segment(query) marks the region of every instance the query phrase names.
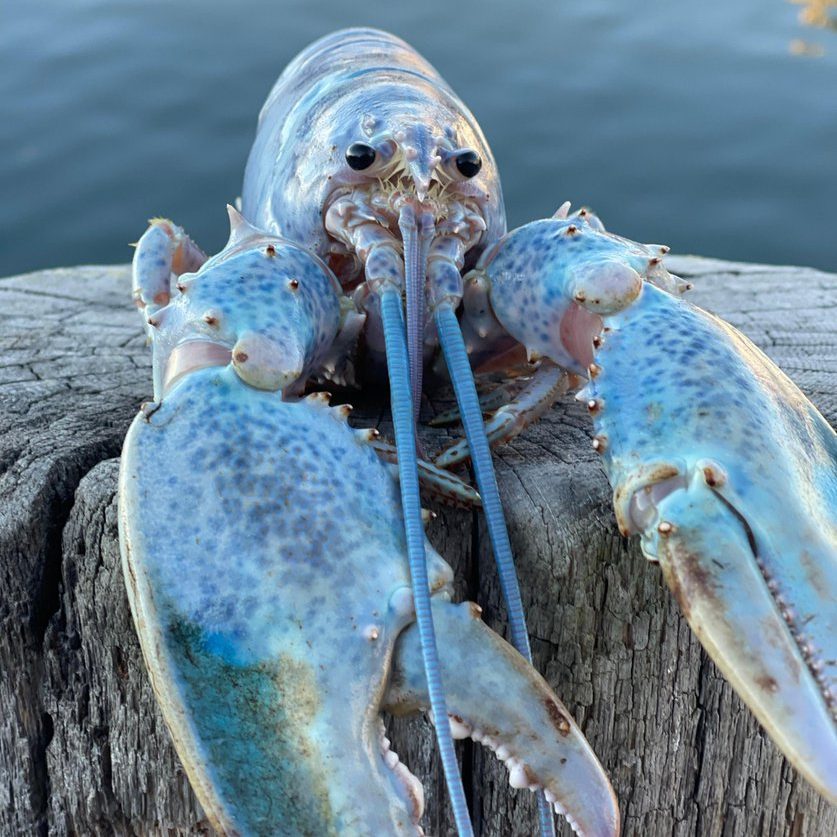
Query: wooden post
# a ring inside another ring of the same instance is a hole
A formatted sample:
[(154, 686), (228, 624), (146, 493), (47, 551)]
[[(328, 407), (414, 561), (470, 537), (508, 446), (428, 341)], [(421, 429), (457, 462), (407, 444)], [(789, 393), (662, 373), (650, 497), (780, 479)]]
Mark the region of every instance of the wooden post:
[[(129, 614), (119, 565), (115, 494), (121, 441), (140, 402), (150, 396), (149, 356), (130, 297), (127, 267), (66, 268), (0, 280), (0, 708), (0, 834), (194, 834), (208, 830), (153, 700)], [(660, 571), (643, 559), (635, 542), (619, 537), (611, 509), (609, 488), (590, 444), (591, 425), (583, 409), (567, 398), (534, 427), (496, 453), (497, 469), (520, 573), (536, 665), (572, 711), (610, 775), (620, 801), (627, 835), (816, 835), (837, 833), (837, 813), (795, 774), (703, 652), (661, 580)], [(837, 276), (806, 269), (766, 267), (681, 257), (670, 261), (673, 270), (696, 281), (691, 298), (741, 328), (789, 373), (832, 423), (837, 419), (837, 322), (822, 313), (837, 308)], [(459, 593), (481, 603), (487, 622), (502, 630), (503, 611), (480, 515), (443, 509), (428, 534), (456, 570)], [(479, 834), (528, 836), (537, 830), (531, 794), (509, 789), (502, 765), (478, 747), (462, 746), (462, 758)], [(426, 786), (428, 834), (452, 834), (428, 722), (419, 719), (395, 722), (394, 747)]]

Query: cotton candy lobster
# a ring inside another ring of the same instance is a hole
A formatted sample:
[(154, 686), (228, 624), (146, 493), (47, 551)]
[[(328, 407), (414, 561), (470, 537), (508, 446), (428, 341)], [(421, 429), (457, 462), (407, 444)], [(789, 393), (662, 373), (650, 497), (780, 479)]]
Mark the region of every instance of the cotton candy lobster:
[[(437, 658), (420, 513), (414, 423), (420, 402), (423, 371), (440, 372), (439, 343), (457, 395), (467, 439), (441, 456), (436, 465), (451, 465), (471, 455), (507, 603), (511, 640), (526, 655), (528, 641), (488, 444), (508, 438), (542, 413), (567, 386), (567, 372), (593, 378), (583, 396), (597, 422), (595, 443), (614, 483), (617, 515), (624, 533), (640, 532), (645, 553), (658, 562), (703, 644), (790, 759), (827, 796), (834, 800), (837, 751), (834, 723), (837, 455), (833, 432), (793, 385), (734, 330), (674, 297), (685, 287), (660, 264), (666, 248), (639, 245), (605, 232), (595, 216), (562, 208), (553, 219), (535, 222), (506, 235), (499, 181), (490, 151), (472, 116), (428, 63), (398, 38), (372, 30), (347, 30), (320, 40), (297, 57), (282, 75), (262, 111), (245, 178), (241, 218), (234, 221), (251, 237), (282, 235), (323, 259), (338, 276), (338, 319), (313, 366), (298, 358), (285, 372), (268, 363), (282, 339), (252, 335), (229, 355), (251, 385), (266, 381), (293, 397), (311, 374), (344, 383), (358, 366), (365, 381), (386, 365), (391, 389), (403, 517), (414, 600), (431, 705), (459, 831), (470, 833), (446, 722), (443, 659)], [(141, 301), (155, 322), (157, 308), (167, 303), (169, 273), (198, 269), (205, 258), (180, 229), (161, 221), (141, 239), (136, 258)], [(528, 387), (483, 426), (471, 369), (535, 370)], [(159, 385), (180, 375), (181, 365), (217, 365), (223, 358), (207, 347), (173, 352), (168, 378), (156, 344), (170, 348), (172, 337), (155, 338), (155, 375)], [(770, 522), (780, 505), (787, 518), (784, 541)], [(547, 797), (540, 798), (542, 833), (553, 830)], [(211, 334), (221, 320), (210, 308), (198, 329)], [(406, 340), (402, 317), (402, 294), (407, 297)], [(227, 282), (230, 294), (244, 293), (244, 285)]]
[[(387, 365), (413, 587), (437, 737), (458, 830), (464, 835), (471, 832), (466, 803), (445, 719), (446, 711), (427, 592), (416, 475), (415, 420), (419, 412), (424, 364), (440, 334), (454, 382), (471, 389), (457, 394), (472, 444), (477, 477), (508, 611), (512, 644), (531, 662), (528, 636), (497, 488), (471, 378), (465, 349), (455, 314), (462, 295), (461, 269), (506, 230), (499, 180), (493, 158), (476, 120), (430, 64), (400, 39), (376, 30), (354, 29), (329, 35), (308, 47), (287, 66), (261, 110), (256, 138), (247, 163), (242, 199), (242, 214), (256, 226), (294, 240), (326, 259), (365, 317), (364, 346), (367, 366)], [(542, 832), (553, 834), (552, 809), (542, 796), (539, 803)], [(406, 354), (402, 334), (402, 293), (406, 295)], [(433, 314), (434, 323), (426, 323), (425, 308)]]

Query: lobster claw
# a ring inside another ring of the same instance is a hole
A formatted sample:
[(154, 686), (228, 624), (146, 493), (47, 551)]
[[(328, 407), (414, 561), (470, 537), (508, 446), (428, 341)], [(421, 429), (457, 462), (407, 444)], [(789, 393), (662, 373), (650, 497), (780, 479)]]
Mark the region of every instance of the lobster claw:
[(783, 556), (771, 555), (774, 543), (739, 498), (728, 499), (722, 486), (711, 487), (706, 481), (716, 482), (718, 469), (707, 466), (696, 468), (690, 476), (673, 476), (651, 488), (656, 497), (642, 512), (646, 525), (642, 535), (644, 553), (658, 560), (665, 578), (690, 625), (708, 653), (788, 758), (826, 798), (837, 802), (837, 731), (832, 713), (835, 707), (826, 672), (817, 661), (824, 643), (833, 641), (836, 627), (833, 591), (837, 588), (834, 558), (825, 540), (812, 532), (794, 558), (800, 561), (798, 574), (782, 572)]
[[(448, 711), (454, 738), (469, 737), (491, 748), (510, 771), (509, 780), (513, 787), (544, 790), (547, 799), (578, 833), (602, 837), (620, 834), (620, 814), (613, 790), (593, 751), (569, 713), (544, 680), (522, 656), (480, 620), (480, 608), (471, 602), (458, 605), (433, 599), (433, 619), (440, 636), (439, 653)], [(397, 715), (427, 709), (429, 703), (418, 633), (413, 624), (397, 640), (390, 683), (383, 707)]]
[(709, 654), (794, 766), (830, 801), (837, 800), (837, 435), (799, 389), (744, 336), (726, 323), (675, 296), (688, 285), (667, 273), (660, 260), (666, 248), (631, 242), (568, 217), (530, 223), (510, 233), (477, 266), (499, 324), (532, 353), (589, 375), (590, 381), (578, 395), (594, 418), (594, 448), (600, 453), (614, 492), (616, 515), (623, 535), (640, 533), (644, 554), (659, 564), (688, 621)]
[[(657, 560), (689, 623), (713, 659), (790, 761), (826, 798), (837, 802), (837, 437), (821, 415), (788, 378), (745, 337), (727, 324), (647, 283), (631, 308), (605, 320), (608, 331), (599, 342), (585, 396), (594, 407), (595, 439), (614, 489), (617, 519), (623, 532), (640, 532), (645, 556)], [(662, 330), (667, 339), (648, 339)]]

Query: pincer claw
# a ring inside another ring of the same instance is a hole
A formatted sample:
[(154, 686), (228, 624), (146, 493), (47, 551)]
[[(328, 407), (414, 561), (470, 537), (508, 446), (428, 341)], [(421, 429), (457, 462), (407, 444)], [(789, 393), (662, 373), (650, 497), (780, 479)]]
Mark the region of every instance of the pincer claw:
[[(660, 499), (656, 514), (644, 535), (644, 552), (656, 555), (665, 578), (689, 624), (715, 662), (790, 760), (826, 798), (837, 802), (837, 729), (822, 688), (797, 637), (797, 619), (787, 603), (780, 609), (767, 580), (765, 561), (760, 559), (756, 540), (743, 513), (707, 484), (702, 470), (694, 472), (686, 487), (673, 490)], [(792, 601), (817, 602), (821, 594), (802, 586), (792, 591)], [(807, 560), (819, 563), (826, 580), (829, 567), (811, 549)], [(827, 601), (821, 601), (816, 620), (827, 619)]]
[[(704, 647), (789, 760), (828, 800), (837, 801), (837, 516), (837, 438), (823, 418), (786, 376), (733, 327), (648, 283), (632, 309), (605, 319), (610, 331), (594, 357), (600, 372), (584, 390), (601, 407), (594, 414), (596, 438), (604, 440), (603, 461), (614, 488), (617, 518), (623, 531), (639, 533), (644, 554), (658, 563), (683, 612)], [(665, 328), (666, 340), (649, 340), (648, 335)]]
[[(469, 737), (492, 749), (508, 768), (511, 786), (543, 791), (555, 811), (563, 815), (578, 834), (611, 837), (620, 833), (620, 815), (615, 796), (602, 767), (567, 710), (540, 675), (516, 651), (481, 621), (479, 608), (471, 603), (455, 604), (434, 600), (433, 615), (440, 636), (439, 653), (453, 735), (458, 738)], [(411, 713), (428, 705), (417, 632), (414, 625), (403, 632), (397, 641), (390, 685), (384, 701), (385, 708), (396, 714)]]
[(660, 567), (683, 612), (704, 647), (790, 761), (828, 800), (837, 801), (837, 438), (818, 411), (776, 366), (734, 328), (677, 297), (687, 285), (664, 269), (660, 245), (642, 245), (578, 223), (568, 216), (533, 222), (510, 233), (477, 264), (498, 322), (530, 352), (574, 370), (586, 370), (589, 382), (579, 394), (594, 420), (594, 443), (613, 486), (617, 520), (623, 535), (640, 534), (643, 553)]

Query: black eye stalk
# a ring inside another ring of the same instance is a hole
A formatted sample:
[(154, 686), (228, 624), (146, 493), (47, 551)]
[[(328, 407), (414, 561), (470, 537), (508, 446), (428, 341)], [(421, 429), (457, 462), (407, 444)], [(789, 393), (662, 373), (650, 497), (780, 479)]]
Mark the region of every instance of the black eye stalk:
[(364, 143), (356, 142), (350, 145), (346, 152), (346, 159), (348, 164), (353, 170), (360, 171), (367, 169), (374, 163), (376, 156), (376, 152), (374, 148)]
[(458, 154), (455, 158), (456, 166), (460, 174), (467, 178), (472, 178), (478, 174), (482, 165), (482, 161), (478, 153), (472, 150), (467, 150)]

